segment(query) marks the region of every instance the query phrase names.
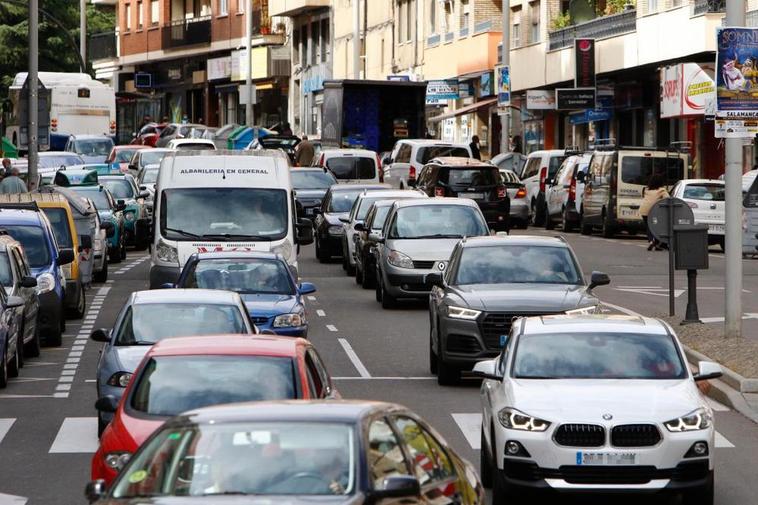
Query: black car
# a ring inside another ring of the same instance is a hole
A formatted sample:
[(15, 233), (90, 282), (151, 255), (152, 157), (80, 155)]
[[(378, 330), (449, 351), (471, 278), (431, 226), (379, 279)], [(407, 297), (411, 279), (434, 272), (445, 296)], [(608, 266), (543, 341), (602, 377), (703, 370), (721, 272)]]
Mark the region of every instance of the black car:
[(485, 503), (484, 490), (473, 466), (454, 452), (436, 431), (411, 411), (394, 404), (364, 401), (334, 401), (324, 402), (292, 400), (229, 404), (196, 409), (170, 419), (149, 438), (129, 461), (106, 493), (103, 480), (90, 482), (85, 492), (89, 500), (104, 505), (129, 504), (164, 504), (224, 503), (351, 504), (403, 503), (422, 505), (442, 504), (479, 505)]
[(498, 355), (510, 330), (511, 322), (515, 317), (568, 313), (595, 313), (600, 302), (592, 293), (593, 288), (611, 282), (606, 274), (594, 271), (587, 285), (574, 253), (562, 238), (531, 236), (490, 236), (472, 238), (461, 241), (453, 251), (448, 268), (444, 274), (431, 274), (429, 281), (435, 284), (429, 299), (430, 309), (430, 371), (437, 374), (439, 384), (449, 385), (458, 381), (461, 369), (471, 369), (476, 362)]
[(384, 184), (348, 184), (331, 186), (322, 200), (321, 207), (313, 211), (316, 215), (314, 222), (316, 257), (321, 262), (326, 262), (334, 256), (343, 257), (342, 240), (344, 233), (343, 223), (340, 221), (340, 217), (347, 217), (356, 199), (366, 189), (387, 189), (391, 186)]
[(468, 198), (473, 200), (477, 203), (486, 219), (489, 227), (498, 231), (508, 231), (509, 225), (510, 199), (497, 167), (475, 159), (446, 157), (432, 159), (420, 172), (416, 185), (418, 190), (431, 197), (449, 197)]
[(334, 176), (328, 169), (319, 167), (313, 167), (309, 168), (292, 168), (291, 173), (292, 184), (296, 194), (297, 214), (299, 218), (313, 218), (315, 210), (320, 208), (322, 201), (328, 190), (331, 186), (337, 184), (337, 180)]

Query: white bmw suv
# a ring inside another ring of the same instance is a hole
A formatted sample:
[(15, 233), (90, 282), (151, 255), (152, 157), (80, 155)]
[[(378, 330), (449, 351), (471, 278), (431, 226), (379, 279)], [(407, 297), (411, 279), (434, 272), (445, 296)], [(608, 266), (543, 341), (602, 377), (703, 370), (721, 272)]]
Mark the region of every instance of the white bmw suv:
[(714, 432), (712, 412), (696, 385), (696, 381), (719, 377), (722, 369), (715, 363), (701, 362), (697, 375), (690, 374), (681, 346), (671, 328), (660, 320), (622, 316), (544, 316), (515, 320), (502, 353), (497, 359), (478, 362), (473, 371), (483, 378), (481, 397), (483, 412), (481, 473), (484, 484), (493, 486), (493, 503), (511, 503), (524, 489), (566, 492), (671, 491), (684, 494), (684, 504), (713, 505)]

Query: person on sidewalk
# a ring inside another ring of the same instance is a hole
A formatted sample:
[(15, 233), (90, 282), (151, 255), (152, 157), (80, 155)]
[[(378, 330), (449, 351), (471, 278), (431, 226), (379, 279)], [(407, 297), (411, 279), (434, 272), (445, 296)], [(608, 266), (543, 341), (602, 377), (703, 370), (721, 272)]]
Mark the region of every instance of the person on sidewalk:
[(469, 145), (472, 154), (472, 158), (479, 160), (481, 160), (481, 155), (479, 146), (480, 140), (478, 136), (474, 135), (470, 144)]
[(27, 186), (19, 176), (19, 168), (12, 166), (4, 179), (0, 183), (0, 193), (4, 194), (19, 193), (24, 193), (28, 192)]
[(315, 155), (315, 149), (313, 143), (309, 141), (307, 135), (303, 135), (301, 142), (297, 144), (295, 156), (297, 165), (302, 167), (306, 166), (310, 166), (312, 162)]
[(648, 222), (648, 215), (653, 206), (659, 201), (669, 197), (669, 193), (665, 187), (665, 180), (662, 174), (653, 174), (650, 178), (647, 187), (643, 189), (643, 200), (640, 206), (640, 214), (644, 222), (649, 243), (648, 247), (648, 251), (654, 250), (663, 250), (659, 243), (654, 237), (650, 229)]

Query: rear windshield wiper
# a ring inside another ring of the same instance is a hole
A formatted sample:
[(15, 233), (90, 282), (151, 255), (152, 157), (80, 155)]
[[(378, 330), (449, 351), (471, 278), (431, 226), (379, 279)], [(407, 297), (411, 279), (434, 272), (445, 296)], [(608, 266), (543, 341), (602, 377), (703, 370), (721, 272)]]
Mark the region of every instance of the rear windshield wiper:
[(201, 238), (201, 236), (193, 233), (188, 232), (178, 229), (166, 227), (164, 227), (164, 231), (169, 232), (175, 233), (181, 235), (185, 237), (194, 238)]
[(203, 234), (200, 238), (208, 240), (218, 239), (225, 240), (246, 240), (269, 241), (273, 240), (271, 236), (254, 235), (244, 234)]

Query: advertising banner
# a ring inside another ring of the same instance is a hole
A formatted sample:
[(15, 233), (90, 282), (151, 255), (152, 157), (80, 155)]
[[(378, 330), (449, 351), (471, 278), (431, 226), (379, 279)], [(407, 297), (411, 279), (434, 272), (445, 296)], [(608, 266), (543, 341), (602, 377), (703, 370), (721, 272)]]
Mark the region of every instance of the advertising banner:
[(550, 90), (527, 90), (526, 95), (526, 105), (527, 109), (538, 110), (552, 110), (556, 108), (555, 95), (554, 91)]
[(226, 57), (215, 58), (207, 60), (207, 77), (209, 81), (230, 78), (232, 71), (232, 60), (231, 56), (224, 56)]
[(592, 109), (596, 108), (596, 88), (560, 88), (556, 90), (556, 108), (559, 110), (571, 110)]
[(758, 111), (758, 28), (749, 28), (719, 27), (717, 31), (716, 82), (716, 115), (715, 136), (719, 138), (752, 138), (757, 131), (755, 115)]
[(714, 105), (716, 97), (716, 85), (714, 79), (714, 67), (709, 64), (684, 63), (665, 67), (661, 69), (661, 118), (674, 118), (687, 116), (708, 114)]
[(574, 40), (575, 72), (575, 82), (574, 86), (577, 88), (588, 88), (596, 86), (595, 63), (595, 39), (582, 38)]
[(426, 97), (427, 103), (436, 103), (445, 100), (455, 100), (459, 98), (459, 83), (457, 79), (449, 79), (447, 80), (432, 80), (427, 83)]
[(502, 66), (496, 66), (495, 68), (498, 103), (498, 107), (506, 107), (510, 106), (511, 98), (509, 65), (504, 65)]

